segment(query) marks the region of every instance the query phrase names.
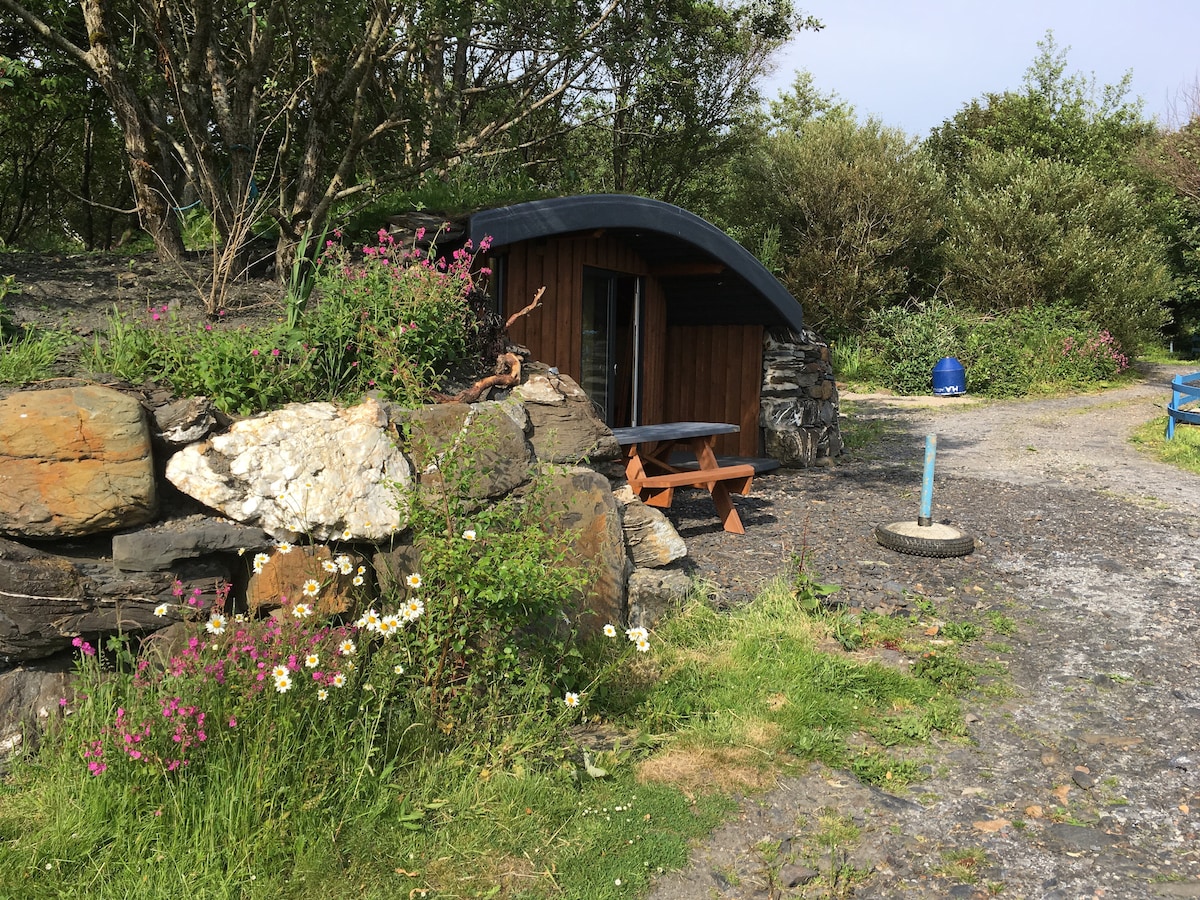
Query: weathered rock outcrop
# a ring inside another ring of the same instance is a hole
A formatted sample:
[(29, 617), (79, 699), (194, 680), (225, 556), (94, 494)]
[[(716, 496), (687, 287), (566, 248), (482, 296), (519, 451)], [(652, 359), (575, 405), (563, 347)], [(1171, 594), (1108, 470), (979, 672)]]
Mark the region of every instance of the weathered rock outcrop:
[(463, 451), (457, 465), (468, 465), (472, 478), (464, 486), (468, 497), (475, 500), (502, 496), (528, 481), (533, 458), (526, 434), (529, 424), (525, 409), (520, 403), (483, 402), (474, 404), (448, 403), (411, 409), (389, 408), (390, 417), (405, 437), (404, 448), (422, 485), (438, 485), (442, 483), (441, 462), (451, 451)]
[[(17, 540), (0, 539), (0, 665), (55, 655), (79, 635), (162, 630), (188, 610), (203, 616), (221, 592), (232, 590), (234, 607), (266, 612), (283, 603), (312, 601), (318, 614), (348, 613), (378, 590), (401, 589), (404, 576), (420, 569), (419, 551), (408, 544), (405, 490), (440, 490), (450, 475), (475, 505), (522, 490), (546, 461), (615, 460), (620, 448), (574, 381), (538, 370), (501, 401), (404, 409), (371, 399), (346, 410), (327, 403), (298, 404), (230, 424), (203, 397), (179, 401), (162, 391), (120, 391), (91, 385), (14, 392), (0, 402), (0, 432), (7, 455), (0, 459), (0, 522)], [(650, 623), (685, 591), (686, 574), (661, 568), (685, 556), (686, 547), (665, 516), (625, 493), (618, 503), (608, 478), (589, 467), (550, 468), (544, 515), (553, 526), (574, 534), (573, 560), (588, 567), (596, 579), (587, 594), (567, 601), (564, 611), (586, 635), (629, 620), (627, 585), (636, 566), (637, 587), (636, 623)], [(53, 465), (66, 492), (44, 476), (35, 502), (22, 490), (26, 469)], [(147, 524), (155, 496), (172, 498), (167, 518)], [(138, 492), (122, 486), (131, 464), (145, 484)], [(84, 481), (99, 495), (79, 514)], [(182, 515), (199, 503), (221, 515)], [(295, 545), (289, 554), (276, 547), (284, 539)], [(156, 467), (164, 481), (154, 487)], [(445, 464), (452, 453), (458, 469)]]
[(144, 410), (136, 399), (101, 385), (87, 385), (62, 389), (18, 392), (0, 400), (0, 533), (36, 538), (56, 538), (92, 534), (151, 521), (157, 513), (157, 495), (150, 432)]
[(678, 570), (666, 569), (638, 569), (630, 574), (628, 582), (628, 619), (630, 626), (652, 629), (685, 602), (693, 588), (693, 581), (688, 575)]
[(404, 527), (405, 517), (395, 485), (408, 486), (412, 470), (397, 445), (382, 404), (370, 399), (357, 406), (342, 410), (329, 403), (292, 404), (280, 410), (234, 423), (228, 432), (180, 451), (169, 460), (165, 475), (179, 490), (234, 520), (259, 527), (281, 539), (295, 540), (304, 535), (313, 540), (343, 539), (382, 540)]
[[(291, 607), (300, 602), (308, 603), (315, 614), (324, 616), (348, 612), (353, 608), (355, 588), (365, 583), (359, 572), (364, 562), (361, 556), (349, 551), (336, 553), (324, 544), (262, 554), (268, 558), (250, 578), (246, 588), (246, 605), (251, 612), (270, 611), (286, 603)], [(306, 586), (313, 586), (316, 590), (306, 590)]]
[(549, 520), (559, 523), (564, 529), (578, 532), (572, 546), (575, 561), (590, 568), (595, 578), (591, 589), (568, 613), (581, 635), (597, 636), (606, 623), (618, 624), (625, 620), (626, 602), (626, 582), (630, 567), (625, 550), (619, 509), (608, 480), (592, 469), (579, 466), (550, 472), (550, 484), (546, 494), (546, 514)]
[(614, 496), (621, 507), (625, 541), (631, 562), (637, 567), (661, 568), (687, 555), (687, 546), (669, 520), (658, 509), (648, 506), (637, 497), (629, 486), (625, 485), (614, 492)]
[(84, 633), (126, 633), (154, 630), (170, 622), (177, 613), (156, 617), (155, 608), (164, 603), (175, 609), (188, 598), (197, 609), (206, 609), (214, 600), (218, 586), (231, 580), (230, 567), (216, 558), (189, 561), (178, 566), (174, 572), (120, 573), (113, 568), (110, 560), (99, 557), (54, 555), (11, 540), (0, 539), (0, 661), (38, 659), (68, 647), (72, 638)]
[(128, 532), (115, 534), (112, 539), (112, 562), (117, 569), (127, 571), (160, 571), (169, 569), (181, 560), (192, 559), (222, 552), (256, 552), (271, 546), (270, 536), (261, 529), (243, 525), (224, 519), (201, 515), (194, 515), (161, 522)]
[(514, 388), (512, 395), (523, 402), (533, 427), (532, 443), (538, 458), (544, 462), (574, 464), (585, 460), (600, 461), (620, 458), (620, 448), (611, 431), (597, 415), (588, 396), (572, 379), (552, 372), (531, 374), (524, 383)]
[(39, 736), (53, 717), (61, 713), (63, 700), (73, 698), (73, 690), (70, 685), (72, 663), (66, 658), (55, 661), (53, 665), (30, 668), (19, 667), (0, 674), (0, 763), (22, 750), (35, 748)]

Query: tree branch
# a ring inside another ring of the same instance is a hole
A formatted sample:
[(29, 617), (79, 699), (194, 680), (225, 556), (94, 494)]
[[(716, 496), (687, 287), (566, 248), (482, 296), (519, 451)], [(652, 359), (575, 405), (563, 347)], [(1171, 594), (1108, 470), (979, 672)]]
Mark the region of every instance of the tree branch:
[(0, 9), (5, 9), (26, 23), (46, 45), (59, 50), (70, 56), (80, 65), (89, 71), (95, 71), (93, 56), (72, 42), (41, 19), (14, 0), (0, 0)]

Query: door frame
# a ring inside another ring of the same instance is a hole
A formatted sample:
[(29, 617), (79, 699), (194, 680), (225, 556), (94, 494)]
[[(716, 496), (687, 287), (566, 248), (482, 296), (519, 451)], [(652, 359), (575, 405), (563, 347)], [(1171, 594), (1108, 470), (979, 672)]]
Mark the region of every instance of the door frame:
[[(586, 391), (584, 361), (588, 357), (587, 304), (601, 302), (604, 306), (606, 343), (605, 348), (605, 381), (602, 407), (604, 420), (610, 427), (639, 424), (642, 410), (643, 341), (646, 285), (645, 276), (598, 267), (585, 265), (583, 269), (580, 302), (583, 309), (581, 319), (580, 382)], [(617, 390), (620, 383), (619, 371), (623, 358), (629, 359), (629, 422), (616, 422)], [(618, 312), (622, 304), (628, 304), (628, 320), (623, 323), (618, 320)], [(597, 292), (589, 298), (589, 288)], [(596, 297), (603, 290), (603, 299)]]

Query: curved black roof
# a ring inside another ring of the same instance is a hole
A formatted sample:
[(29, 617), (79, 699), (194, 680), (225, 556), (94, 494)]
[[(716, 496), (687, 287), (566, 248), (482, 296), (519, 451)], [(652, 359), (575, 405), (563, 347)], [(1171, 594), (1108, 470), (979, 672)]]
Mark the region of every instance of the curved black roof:
[(660, 276), (667, 299), (669, 320), (676, 324), (737, 324), (742, 323), (785, 324), (797, 330), (803, 326), (802, 308), (792, 295), (751, 253), (715, 226), (677, 206), (632, 195), (596, 194), (538, 200), (479, 212), (471, 216), (468, 236), (476, 245), (489, 235), (495, 248), (523, 241), (600, 229), (622, 235), (636, 244), (642, 258), (668, 272), (686, 273), (686, 262), (719, 263), (720, 274), (666, 274)]

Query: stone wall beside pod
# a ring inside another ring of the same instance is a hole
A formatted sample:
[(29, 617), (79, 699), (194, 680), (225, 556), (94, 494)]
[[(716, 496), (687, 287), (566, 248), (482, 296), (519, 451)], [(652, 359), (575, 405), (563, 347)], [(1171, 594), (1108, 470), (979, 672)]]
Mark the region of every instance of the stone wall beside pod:
[[(339, 556), (346, 559), (347, 574), (367, 571), (382, 589), (420, 564), (414, 547), (405, 544), (406, 518), (392, 485), (438, 490), (438, 458), (463, 441), (478, 447), (478, 504), (521, 490), (536, 470), (548, 468), (565, 526), (581, 535), (575, 555), (596, 572), (594, 587), (565, 610), (585, 634), (609, 624), (651, 627), (689, 593), (691, 580), (680, 567), (687, 549), (667, 518), (609, 480), (618, 471), (619, 446), (574, 381), (533, 364), (525, 382), (495, 400), (404, 409), (370, 398), (350, 408), (307, 402), (232, 422), (203, 398), (177, 398), (162, 390), (71, 380), (0, 392), (0, 577), (0, 697), (16, 698), (12, 709), (0, 710), (0, 750), (16, 751), (29, 727), (44, 718), (45, 696), (58, 692), (73, 638), (152, 633), (178, 621), (181, 599), (203, 612), (227, 589), (237, 607), (266, 612)], [(268, 554), (282, 542), (295, 543), (295, 552), (252, 571), (253, 557)], [(320, 612), (350, 612), (350, 593), (331, 592)]]
[(769, 328), (764, 335), (763, 370), (759, 424), (763, 429), (766, 454), (787, 467), (802, 468), (825, 464), (841, 454), (843, 447), (839, 427), (839, 402), (829, 346), (812, 329), (804, 328), (798, 331), (783, 327)]

